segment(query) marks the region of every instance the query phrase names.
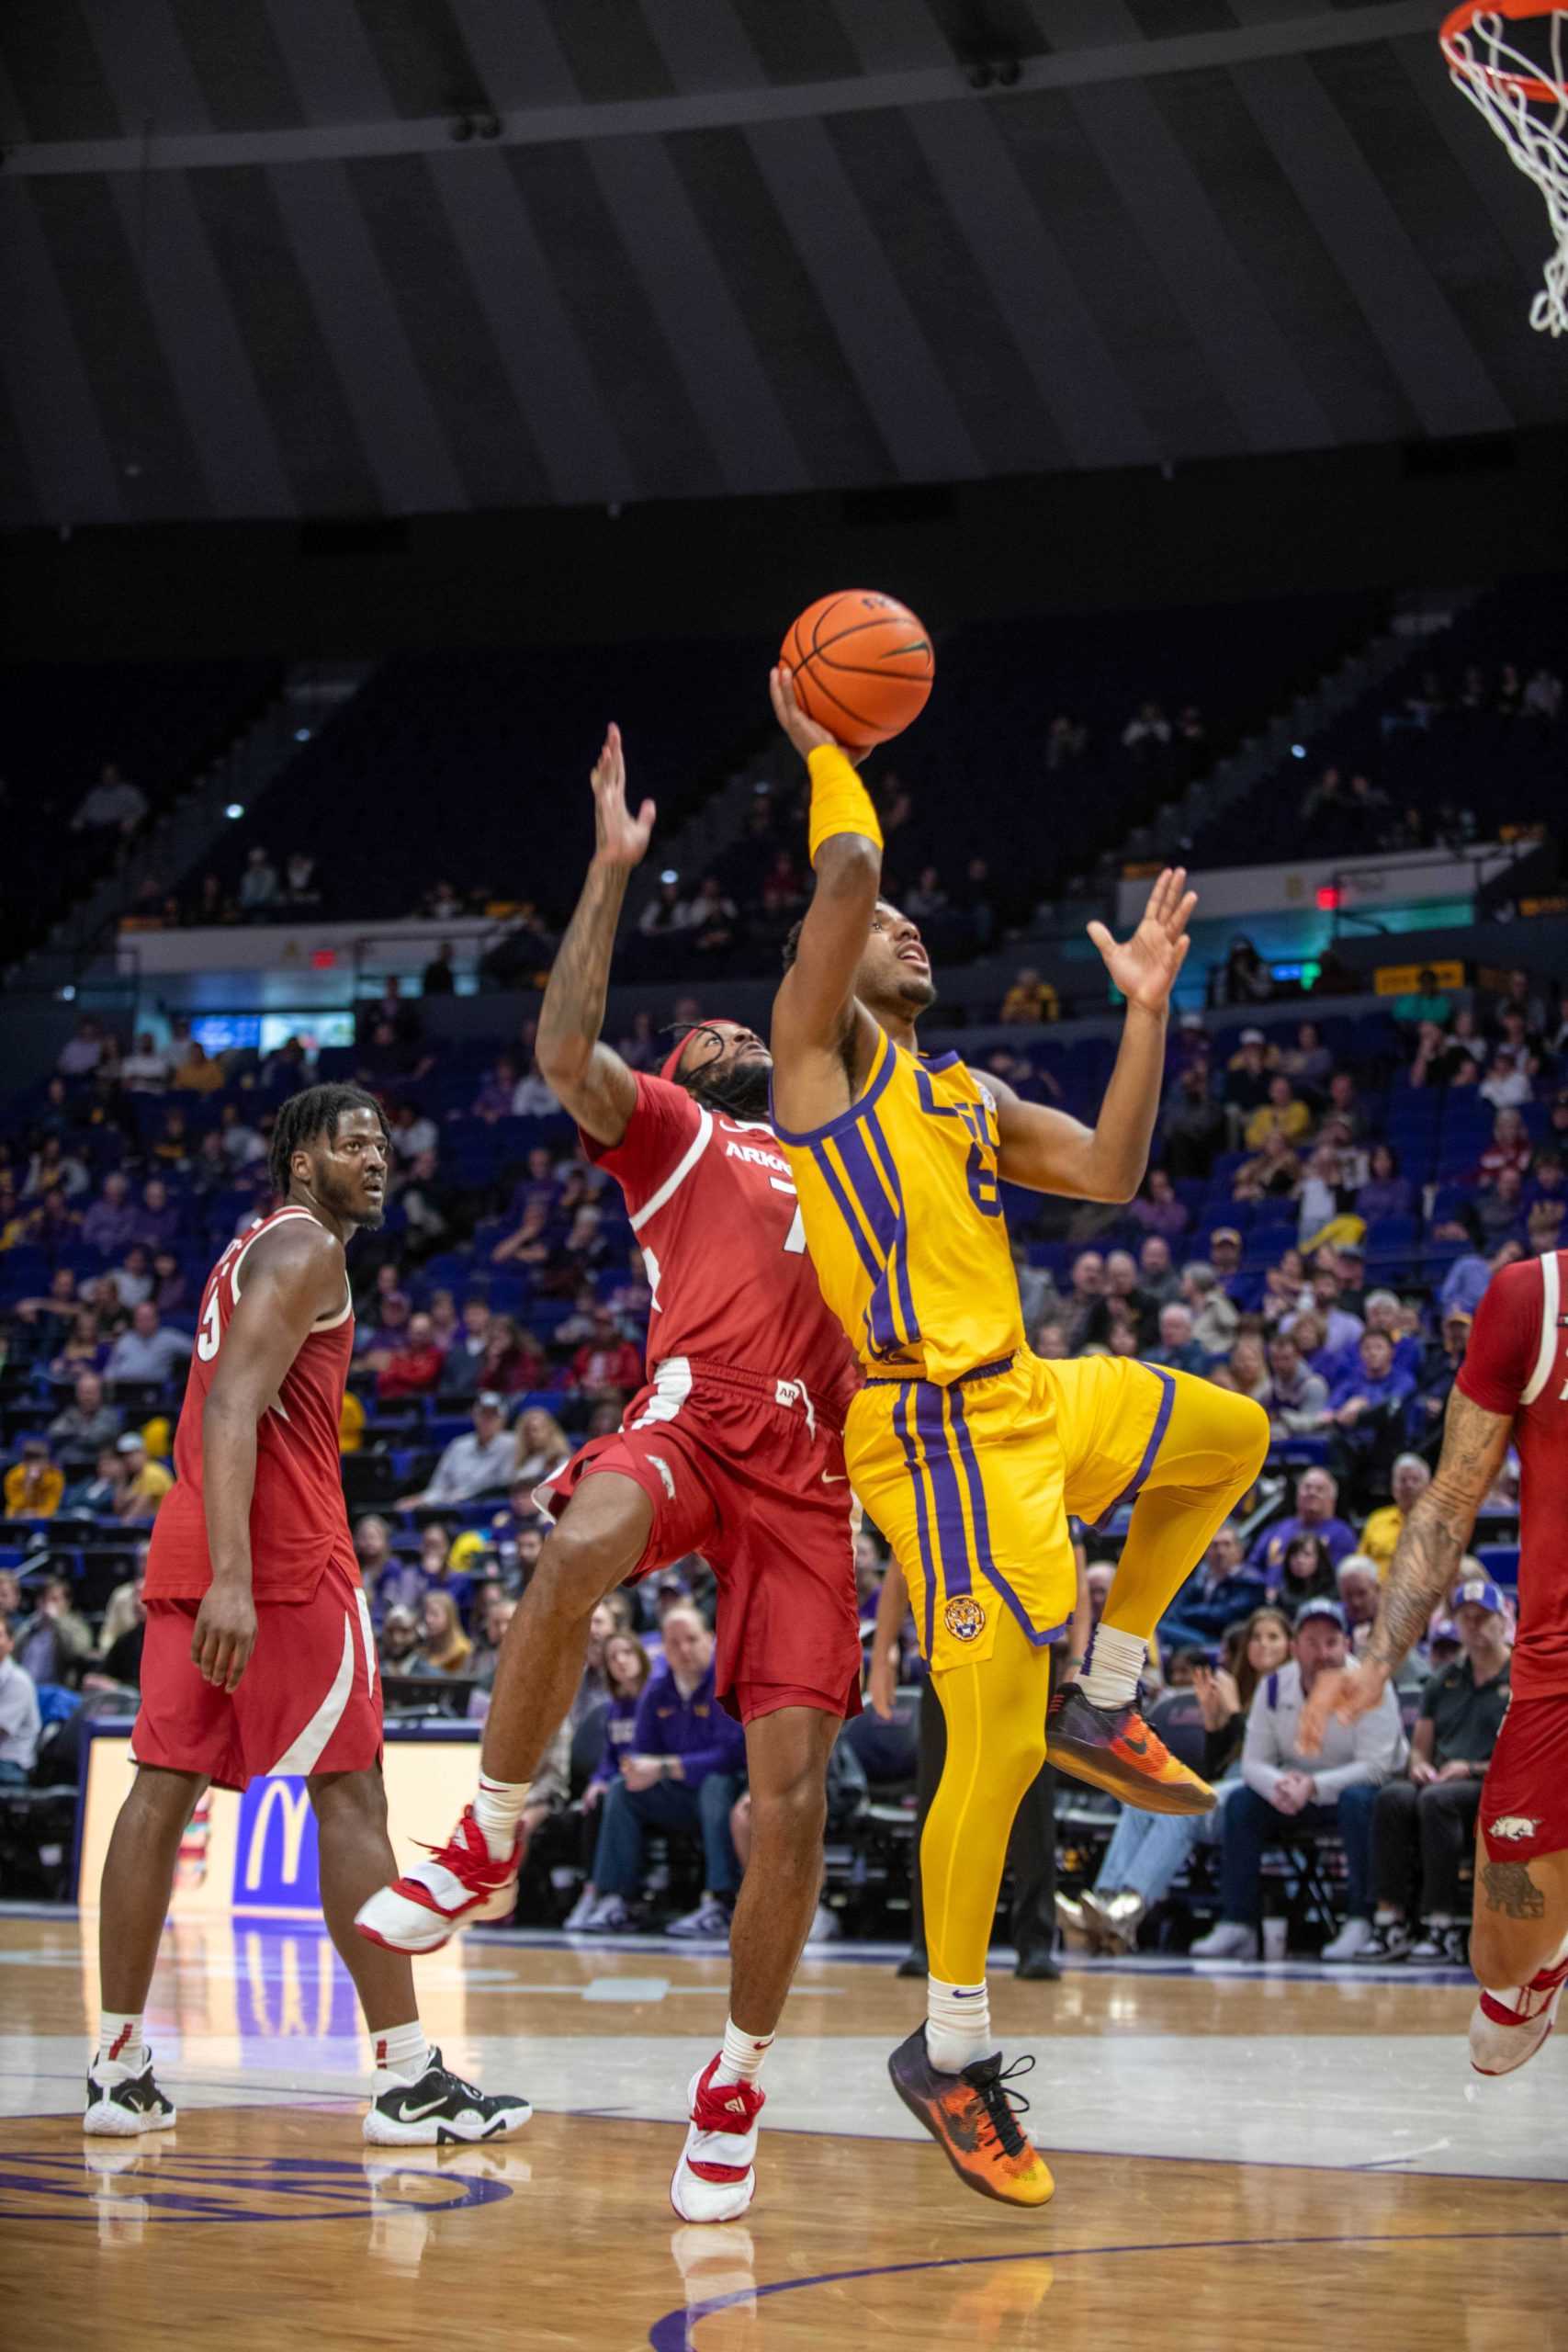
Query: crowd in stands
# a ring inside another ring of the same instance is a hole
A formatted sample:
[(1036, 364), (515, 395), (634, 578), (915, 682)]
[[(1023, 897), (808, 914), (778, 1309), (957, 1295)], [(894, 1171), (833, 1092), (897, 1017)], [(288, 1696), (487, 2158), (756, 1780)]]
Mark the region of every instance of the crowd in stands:
[[(1025, 1327), (1044, 1357), (1103, 1351), (1190, 1370), (1259, 1399), (1274, 1433), (1263, 1479), (1172, 1605), (1150, 1663), (1150, 1690), (1188, 1713), (1202, 1761), (1227, 1792), (1208, 1826), (1122, 1823), (1095, 1883), (1064, 1901), (1068, 1931), (1110, 1949), (1166, 1929), (1171, 1887), (1208, 1876), (1220, 1913), (1209, 1950), (1250, 1951), (1276, 1851), (1317, 1843), (1345, 1856), (1333, 1953), (1430, 1951), (1455, 1926), (1456, 1831), (1507, 1661), (1517, 1476), (1510, 1462), (1486, 1508), (1480, 1555), (1416, 1662), (1410, 1689), (1319, 1768), (1293, 1752), (1294, 1714), (1314, 1675), (1364, 1641), (1403, 1521), (1427, 1478), (1474, 1308), (1497, 1266), (1560, 1243), (1568, 1187), (1568, 1022), (1562, 995), (1520, 968), (1478, 997), (1422, 979), (1381, 1019), (1257, 1025), (1190, 1013), (1174, 1025), (1156, 1158), (1136, 1201), (1112, 1209), (1008, 1193)], [(435, 1057), (412, 1002), (393, 985), (361, 1008), (358, 1045), (322, 1056), (322, 1074), (362, 1074), (386, 1101), (393, 1161), (387, 1223), (355, 1244), (355, 1352), (341, 1435), (345, 1487), (392, 1704), (480, 1713), (506, 1623), (547, 1531), (536, 1489), (585, 1436), (614, 1428), (640, 1373), (650, 1293), (616, 1187), (576, 1152), (570, 1125), (532, 1067), (532, 1039)], [(0, 1766), (34, 1770), (23, 1690), (84, 1694), (96, 1707), (136, 1682), (140, 1551), (169, 1482), (170, 1443), (206, 1273), (228, 1239), (269, 1205), (266, 1148), (277, 1104), (311, 1073), (300, 1047), (209, 1058), (185, 1031), (120, 1039), (84, 1018), (49, 1082), (12, 1106), (0, 1139), (0, 1421), (5, 1430)], [(684, 1828), (701, 1847), (703, 1883), (679, 1921), (707, 1933), (736, 1887), (742, 1758), (712, 1717), (712, 1575), (695, 1559), (603, 1610), (583, 1688), (537, 1791), (543, 1849), (581, 1873), (575, 1921), (610, 1932), (638, 1918), (649, 1835)], [(1091, 1116), (1111, 1046), (1066, 1037), (1027, 973), (1011, 1043), (988, 1059), (1020, 1084)], [(868, 1641), (883, 1559), (869, 1529), (856, 1555)], [(656, 1067), (666, 1041), (639, 1015), (620, 1044), (634, 1067)], [(1122, 1529), (1090, 1542), (1089, 1592), (1104, 1591)], [(688, 1724), (689, 1770), (656, 1772), (670, 1722)]]
[[(1169, 1611), (1148, 1677), (1196, 1713), (1205, 1758), (1235, 1792), (1202, 1831), (1124, 1823), (1066, 1925), (1088, 1940), (1165, 1932), (1168, 1888), (1218, 1871), (1218, 1950), (1248, 1950), (1280, 1824), (1345, 1854), (1345, 1896), (1373, 1952), (1444, 1940), (1456, 1896), (1439, 1869), (1417, 1887), (1410, 1853), (1445, 1850), (1426, 1791), (1462, 1786), (1485, 1712), (1469, 1703), (1506, 1672), (1515, 1470), (1488, 1502), (1493, 1540), (1419, 1661), (1432, 1709), (1362, 1727), (1359, 1749), (1312, 1772), (1293, 1751), (1293, 1711), (1317, 1671), (1365, 1638), (1396, 1536), (1437, 1453), (1443, 1410), (1484, 1284), (1516, 1256), (1560, 1247), (1568, 1201), (1568, 997), (1522, 968), (1477, 996), (1422, 973), (1411, 993), (1353, 1025), (1326, 1004), (1281, 1025), (1267, 964), (1237, 937), (1201, 1012), (1174, 1024), (1154, 1168), (1126, 1210), (1007, 1196), (1027, 1327), (1042, 1356), (1104, 1350), (1201, 1374), (1265, 1403), (1275, 1440), (1260, 1487)], [(355, 1247), (355, 1363), (341, 1435), (349, 1505), (391, 1690), (457, 1713), (482, 1708), (506, 1622), (547, 1532), (533, 1490), (583, 1437), (612, 1427), (641, 1374), (649, 1287), (615, 1187), (579, 1158), (530, 1036), (433, 1050), (416, 998), (393, 980), (357, 1009), (354, 1046), (322, 1056), (322, 1075), (358, 1075), (387, 1101), (393, 1172), (386, 1228)], [(19, 1692), (134, 1688), (137, 1554), (169, 1482), (169, 1444), (206, 1271), (232, 1233), (269, 1206), (265, 1159), (276, 1104), (312, 1074), (304, 1047), (209, 1057), (186, 1023), (129, 1038), (83, 1017), (48, 1084), (10, 1106), (0, 1132), (0, 1422), (5, 1439), (0, 1766), (30, 1772)], [(581, 1829), (579, 1920), (611, 1928), (636, 1916), (647, 1831), (681, 1824), (703, 1840), (702, 1917), (734, 1894), (739, 1793), (736, 1756), (716, 1754), (701, 1776), (643, 1779), (637, 1705), (664, 1674), (660, 1708), (700, 1711), (712, 1577), (694, 1561), (651, 1590), (616, 1597), (540, 1803)], [(741, 832), (707, 874), (660, 882), (627, 941), (627, 967), (700, 977), (766, 962), (804, 903), (804, 825), (796, 789), (756, 791)], [(928, 800), (887, 768), (877, 782), (891, 876), (941, 957), (987, 946), (1007, 904), (980, 853), (953, 869)], [(1007, 1039), (975, 1057), (1027, 1095), (1093, 1115), (1113, 1045), (1063, 1034), (1063, 1004), (1035, 967), (1021, 967), (996, 1010)], [(1421, 681), (1382, 715), (1389, 747), (1485, 721), (1542, 740), (1561, 728), (1561, 689), (1548, 664)], [(1148, 698), (1115, 727), (1059, 714), (1043, 749), (1048, 773), (1091, 760), (1097, 736), (1165, 787), (1204, 741), (1198, 709)], [(250, 846), (233, 875), (197, 885), (199, 920), (261, 920), (324, 903), (313, 859)], [(1388, 846), (1396, 820), (1365, 768), (1311, 786), (1304, 819), (1334, 850)], [(76, 811), (82, 832), (130, 841), (149, 814), (135, 783), (106, 771)], [(555, 916), (522, 907), (509, 937), (515, 970), (547, 967)], [(615, 1042), (639, 1071), (658, 1067), (669, 1043), (642, 1012)], [(420, 912), (456, 922), (476, 896), (434, 881)], [(880, 1556), (867, 1535), (860, 1573), (869, 1629)], [(451, 952), (436, 950), (423, 995), (451, 989)], [(1091, 1593), (1114, 1560), (1114, 1525), (1088, 1566)], [(697, 1607), (671, 1653), (662, 1618)], [(1472, 1672), (1466, 1713), (1444, 1678)]]

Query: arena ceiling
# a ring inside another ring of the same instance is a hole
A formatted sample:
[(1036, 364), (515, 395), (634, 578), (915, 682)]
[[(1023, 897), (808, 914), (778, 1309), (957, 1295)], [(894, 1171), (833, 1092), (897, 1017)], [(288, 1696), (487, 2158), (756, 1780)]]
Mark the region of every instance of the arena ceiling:
[(403, 514), (922, 482), (1481, 434), (1563, 418), (1566, 358), (1525, 317), (1548, 245), (1543, 206), (1447, 81), (1426, 0), (4, 0), (0, 22), (0, 520), (9, 525)]

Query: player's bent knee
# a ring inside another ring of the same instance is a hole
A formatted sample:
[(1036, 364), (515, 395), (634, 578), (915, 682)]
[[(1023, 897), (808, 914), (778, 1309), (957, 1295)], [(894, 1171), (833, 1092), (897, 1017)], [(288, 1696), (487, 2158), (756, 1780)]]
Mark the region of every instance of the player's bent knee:
[(588, 1526), (573, 1526), (569, 1514), (547, 1540), (539, 1555), (528, 1592), (536, 1608), (542, 1607), (561, 1617), (587, 1617), (637, 1561), (624, 1557), (628, 1545), (615, 1543), (613, 1535)]

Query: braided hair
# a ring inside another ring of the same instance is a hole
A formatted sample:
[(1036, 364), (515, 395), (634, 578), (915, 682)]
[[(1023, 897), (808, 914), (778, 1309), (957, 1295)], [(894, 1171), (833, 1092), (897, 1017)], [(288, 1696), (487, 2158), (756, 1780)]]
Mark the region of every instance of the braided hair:
[(287, 1099), (277, 1112), (270, 1145), (268, 1164), (271, 1182), (279, 1197), (286, 1200), (290, 1188), (292, 1155), (324, 1133), (330, 1142), (335, 1140), (342, 1119), (349, 1112), (367, 1110), (375, 1115), (385, 1138), (389, 1134), (381, 1104), (366, 1090), (354, 1083), (326, 1083), (307, 1088)]

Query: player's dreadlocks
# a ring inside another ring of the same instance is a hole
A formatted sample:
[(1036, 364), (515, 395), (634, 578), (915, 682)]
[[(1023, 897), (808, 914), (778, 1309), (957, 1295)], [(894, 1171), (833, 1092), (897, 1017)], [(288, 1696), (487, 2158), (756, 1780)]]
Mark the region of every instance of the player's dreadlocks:
[(314, 1085), (289, 1097), (278, 1110), (271, 1140), (268, 1164), (271, 1182), (279, 1197), (287, 1199), (291, 1181), (292, 1155), (321, 1134), (334, 1141), (343, 1117), (353, 1111), (368, 1110), (376, 1116), (385, 1138), (389, 1134), (381, 1104), (366, 1090), (353, 1083)]

